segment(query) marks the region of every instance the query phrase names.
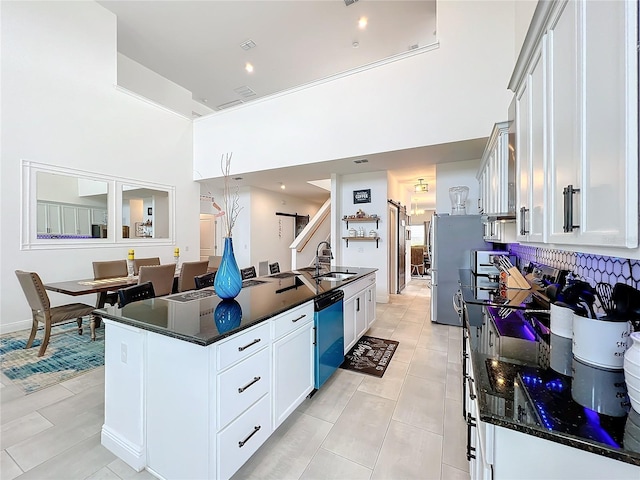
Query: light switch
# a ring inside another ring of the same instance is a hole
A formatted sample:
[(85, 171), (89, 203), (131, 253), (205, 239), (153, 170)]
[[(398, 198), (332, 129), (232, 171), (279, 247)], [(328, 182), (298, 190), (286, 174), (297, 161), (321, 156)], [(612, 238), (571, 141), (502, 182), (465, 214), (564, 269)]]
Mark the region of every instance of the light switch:
[(127, 346), (125, 343), (121, 343), (121, 362), (125, 364), (127, 363)]

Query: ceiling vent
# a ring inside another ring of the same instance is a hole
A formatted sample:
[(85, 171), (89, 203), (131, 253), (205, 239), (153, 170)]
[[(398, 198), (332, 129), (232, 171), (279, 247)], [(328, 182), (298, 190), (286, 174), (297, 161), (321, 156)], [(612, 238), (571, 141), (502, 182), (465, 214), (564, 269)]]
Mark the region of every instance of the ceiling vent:
[(349, 6), (357, 2), (359, 0), (344, 0), (345, 5), (348, 6)]
[(239, 45), (244, 50), (249, 50), (256, 47), (256, 45), (254, 41), (249, 39)]
[(202, 116), (203, 115), (197, 112), (193, 111), (192, 112), (192, 118), (198, 118)]
[(251, 89), (250, 87), (246, 86), (242, 86), (235, 89), (234, 90), (238, 95), (244, 98), (247, 98), (252, 97), (256, 95), (256, 92)]
[(242, 100), (235, 100), (230, 102), (219, 105), (216, 108), (217, 110), (221, 110), (229, 108), (240, 105), (244, 103)]
[(354, 160), (354, 163), (359, 164), (364, 163), (368, 163), (368, 159), (360, 159), (358, 160)]

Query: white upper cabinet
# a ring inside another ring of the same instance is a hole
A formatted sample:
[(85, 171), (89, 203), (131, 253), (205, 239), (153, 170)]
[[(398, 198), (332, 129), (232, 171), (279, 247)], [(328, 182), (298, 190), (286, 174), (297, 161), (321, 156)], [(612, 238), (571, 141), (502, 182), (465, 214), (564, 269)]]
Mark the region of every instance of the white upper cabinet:
[(533, 60), (516, 97), (517, 176), (518, 180), (517, 187), (517, 237), (518, 241), (542, 242), (544, 237), (544, 177), (545, 173), (544, 138), (544, 112), (542, 99), (544, 98), (544, 66), (542, 54), (542, 45), (534, 52)]
[(637, 1), (597, 1), (572, 0), (552, 2), (539, 2), (509, 86), (517, 94), (517, 150), (519, 174), (518, 201), (522, 211), (518, 219), (518, 240), (559, 244), (634, 248), (638, 246), (638, 41)]
[(487, 217), (484, 221), (484, 240), (505, 243), (514, 241), (515, 198), (515, 165), (509, 153), (509, 122), (501, 122), (494, 125), (483, 155), (477, 177), (480, 189), (479, 211)]

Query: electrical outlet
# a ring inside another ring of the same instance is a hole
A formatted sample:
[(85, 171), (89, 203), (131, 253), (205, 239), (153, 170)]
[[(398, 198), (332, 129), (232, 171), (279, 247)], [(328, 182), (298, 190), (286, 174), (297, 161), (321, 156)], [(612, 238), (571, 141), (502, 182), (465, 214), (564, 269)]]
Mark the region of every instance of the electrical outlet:
[(364, 249), (363, 247), (359, 247), (358, 249), (358, 253), (364, 253)]
[(127, 344), (123, 343), (121, 343), (121, 362), (125, 364), (127, 363)]
[(184, 247), (186, 253), (187, 252), (189, 251), (189, 246), (188, 245)]

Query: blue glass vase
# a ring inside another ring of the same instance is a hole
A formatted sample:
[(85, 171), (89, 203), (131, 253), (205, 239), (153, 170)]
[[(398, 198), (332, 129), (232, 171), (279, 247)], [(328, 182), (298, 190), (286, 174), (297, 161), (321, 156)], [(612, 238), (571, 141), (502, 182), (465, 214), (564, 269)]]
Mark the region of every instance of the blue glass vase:
[(224, 237), (224, 250), (220, 264), (215, 276), (214, 285), (215, 291), (217, 296), (223, 299), (233, 299), (239, 294), (242, 287), (242, 280), (239, 268), (235, 259), (233, 248), (232, 237)]
[(237, 301), (230, 299), (223, 300), (216, 306), (214, 314), (214, 320), (219, 333), (224, 333), (236, 328), (240, 325), (242, 316), (242, 309), (240, 305)]

